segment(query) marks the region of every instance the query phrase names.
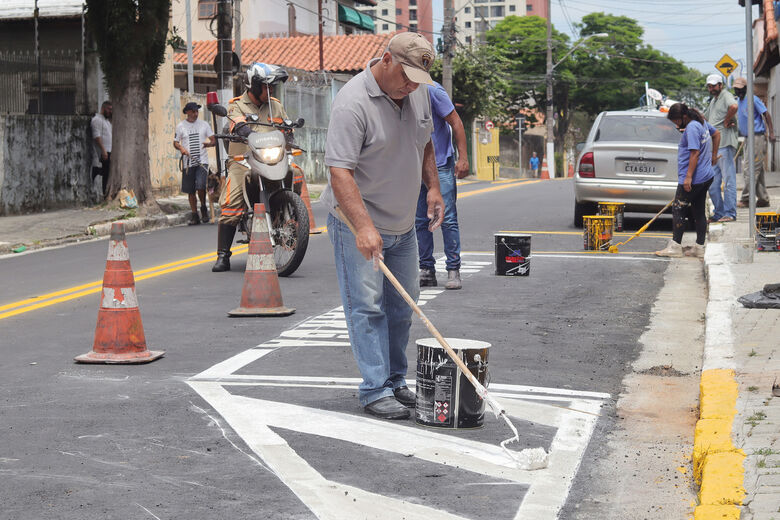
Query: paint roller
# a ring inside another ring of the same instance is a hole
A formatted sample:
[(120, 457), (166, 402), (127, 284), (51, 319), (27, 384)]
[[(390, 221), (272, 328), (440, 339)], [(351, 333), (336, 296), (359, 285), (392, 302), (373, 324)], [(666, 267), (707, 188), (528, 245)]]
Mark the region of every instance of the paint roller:
[[(517, 430), (510, 420), (502, 406), (490, 395), (485, 387), (481, 384), (455, 352), (446, 340), (426, 316), (385, 264), (381, 258), (375, 257), (374, 262), (406, 302), (423, 322), (426, 327), (441, 345), (450, 357), (474, 387), (478, 396), (485, 400), (496, 417), (504, 420), (512, 432), (513, 436), (501, 442), (500, 446), (504, 451), (515, 463), (520, 470), (532, 470), (546, 468), (549, 462), (549, 454), (542, 448), (525, 449), (519, 452), (511, 451), (506, 445), (515, 442), (519, 442), (519, 435)], [(353, 235), (357, 236), (357, 232), (350, 221), (338, 206), (334, 209), (338, 216), (349, 228)]]
[(674, 200), (673, 200), (668, 203), (649, 221), (645, 224), (627, 240), (614, 245), (610, 246), (608, 250), (611, 253), (619, 253), (618, 246), (625, 245), (645, 231), (656, 219), (670, 207)]

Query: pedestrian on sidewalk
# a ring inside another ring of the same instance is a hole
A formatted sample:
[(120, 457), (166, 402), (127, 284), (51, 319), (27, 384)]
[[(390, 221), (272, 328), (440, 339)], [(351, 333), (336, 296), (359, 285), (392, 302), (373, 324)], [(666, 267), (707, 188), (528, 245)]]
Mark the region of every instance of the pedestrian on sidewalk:
[[(419, 297), (418, 256), (415, 229), (415, 212), (421, 178), (428, 190), (427, 203), (432, 232), (441, 224), (444, 210), (431, 135), (433, 128), (430, 99), (425, 84), (434, 84), (428, 72), (435, 56), (433, 46), (420, 33), (404, 32), (392, 37), (381, 57), (371, 60), (366, 69), (348, 82), (334, 98), (326, 143), (325, 163), (329, 166), (328, 184), (320, 199), (330, 210), (326, 227), (333, 246), (339, 286), (353, 353), (362, 377), (359, 387), (359, 399), (366, 412), (384, 419), (404, 419), (409, 417), (408, 407), (415, 405), (416, 396), (408, 387), (405, 379), (407, 368), (406, 350), (411, 326), (412, 310), (373, 263), (380, 257), (413, 299)], [(356, 236), (337, 215), (337, 206), (355, 227)]]
[[(444, 218), (441, 226), (448, 278), (444, 288), (454, 290), (461, 289), (462, 285), (459, 269), (461, 265), (460, 250), (460, 238), (456, 204), (457, 194), (456, 178), (461, 179), (469, 174), (465, 128), (444, 87), (435, 82), (427, 88), (430, 98), (433, 117), (433, 133), (432, 140), (435, 152), (441, 195), (445, 203)], [(433, 234), (429, 229), (431, 223), (428, 215), (427, 188), (423, 182), (419, 194), (415, 221), (419, 255), (420, 279), (420, 287), (437, 286), (436, 273), (435, 268)], [(455, 151), (453, 147), (453, 139), (457, 150), (457, 163), (455, 159)]]
[[(756, 207), (767, 207), (771, 204), (765, 183), (765, 162), (767, 147), (767, 134), (770, 142), (775, 142), (775, 136), (772, 119), (766, 107), (758, 96), (754, 95), (754, 133), (756, 137), (754, 143), (754, 172), (755, 194), (757, 198)], [(739, 77), (734, 80), (733, 86), (738, 98), (738, 125), (740, 135), (747, 136), (749, 129), (746, 94), (747, 90), (747, 80), (743, 77)], [(743, 167), (744, 187), (737, 207), (749, 207), (750, 189), (749, 168), (747, 163), (748, 157), (744, 147), (743, 152)]]
[(685, 255), (699, 257), (703, 257), (707, 226), (705, 211), (707, 193), (715, 177), (714, 166), (719, 159), (718, 153), (720, 140), (720, 132), (707, 122), (698, 111), (681, 103), (677, 103), (671, 106), (667, 116), (683, 133), (678, 148), (678, 187), (672, 207), (673, 219), (673, 237), (664, 249), (656, 252), (657, 256), (674, 257), (683, 257), (683, 252), (681, 244), (687, 215), (691, 213), (695, 222), (697, 236), (695, 246)]
[(531, 171), (532, 169), (533, 177), (536, 178), (539, 176), (539, 169), (540, 161), (538, 157), (536, 152), (532, 152), (532, 156), (529, 161), (529, 164)]
[[(721, 133), (720, 158), (714, 170), (714, 177), (709, 192), (715, 211), (709, 221), (727, 222), (736, 221), (736, 175), (735, 156), (738, 144), (736, 118), (738, 107), (735, 97), (727, 90), (723, 88), (723, 81), (721, 74), (710, 74), (706, 81), (706, 86), (711, 96), (710, 102), (704, 113), (705, 119)], [(721, 185), (724, 189), (721, 194)]]
[(110, 160), (112, 149), (112, 103), (109, 101), (104, 101), (101, 106), (101, 111), (92, 118), (91, 123), (91, 130), (95, 155), (94, 153), (92, 168), (92, 181), (99, 175), (101, 176), (103, 197), (107, 197), (107, 188), (110, 171)]
[[(189, 225), (198, 225), (202, 221), (207, 224), (210, 220), (206, 203), (206, 188), (208, 173), (208, 156), (205, 148), (216, 146), (216, 138), (209, 124), (198, 118), (201, 105), (194, 102), (188, 102), (183, 109), (186, 119), (177, 124), (173, 145), (182, 155), (183, 162), (181, 191), (188, 194), (190, 207), (192, 213)], [(201, 203), (201, 216), (198, 215), (196, 193)]]

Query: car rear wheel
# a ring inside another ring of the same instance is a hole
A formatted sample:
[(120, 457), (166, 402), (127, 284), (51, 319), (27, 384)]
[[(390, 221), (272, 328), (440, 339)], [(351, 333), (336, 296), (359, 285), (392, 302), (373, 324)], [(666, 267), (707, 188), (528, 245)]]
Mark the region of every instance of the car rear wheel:
[(574, 216), (573, 223), (576, 228), (583, 228), (583, 216), (595, 214), (597, 209), (595, 203), (589, 203), (585, 202), (581, 203), (575, 201), (574, 210)]

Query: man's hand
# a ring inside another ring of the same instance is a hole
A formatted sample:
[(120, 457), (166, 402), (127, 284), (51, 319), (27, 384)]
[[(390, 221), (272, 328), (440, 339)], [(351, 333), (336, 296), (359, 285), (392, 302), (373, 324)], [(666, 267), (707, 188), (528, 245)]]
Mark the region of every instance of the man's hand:
[(383, 241), (380, 234), (372, 224), (362, 227), (358, 232), (356, 236), (356, 246), (360, 253), (368, 260), (370, 260), (375, 257), (382, 258)]
[(688, 176), (685, 180), (683, 184), (683, 187), (686, 192), (690, 192), (692, 188), (692, 178)]
[(104, 161), (108, 159), (108, 154), (106, 150), (103, 150), (101, 154), (101, 159)]
[(428, 207), (427, 212), (427, 217), (429, 221), (429, 225), (428, 227), (429, 231), (433, 231), (439, 228), (443, 220), (444, 212), (444, 207), (445, 207), (443, 199), (439, 190), (433, 190), (429, 189), (427, 196), (427, 203)]
[(718, 160), (722, 157), (719, 153), (719, 155), (713, 155), (712, 160), (712, 167), (717, 166), (717, 164)]
[(469, 166), (468, 161), (466, 157), (460, 157), (455, 165), (455, 175), (457, 179), (461, 179), (465, 177), (469, 174)]
[(769, 136), (769, 140), (772, 142), (776, 141), (776, 137), (774, 133), (770, 133)]

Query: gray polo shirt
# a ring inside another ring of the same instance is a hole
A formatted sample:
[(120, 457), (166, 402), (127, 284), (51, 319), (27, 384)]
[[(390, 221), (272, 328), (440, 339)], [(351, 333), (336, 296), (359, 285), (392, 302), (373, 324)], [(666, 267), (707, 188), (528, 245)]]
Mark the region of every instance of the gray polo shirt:
[[(354, 177), (368, 212), (379, 233), (398, 235), (410, 231), (414, 226), (416, 206), (420, 190), (424, 147), (430, 141), (433, 125), (428, 89), (423, 84), (405, 98), (401, 108), (381, 90), (369, 68), (376, 60), (371, 60), (365, 70), (350, 80), (338, 93), (333, 103), (326, 143), (325, 162), (327, 166), (354, 170)], [(320, 198), (331, 210), (337, 206), (330, 182), (330, 172), (328, 172), (328, 185)]]
[[(704, 114), (709, 123), (721, 132), (721, 136), (720, 147), (732, 146), (735, 150), (738, 146), (738, 137), (736, 125), (725, 129), (724, 122), (729, 106), (737, 104), (736, 98), (729, 91), (724, 88), (718, 96), (712, 98)], [(734, 118), (736, 121), (736, 112)]]

